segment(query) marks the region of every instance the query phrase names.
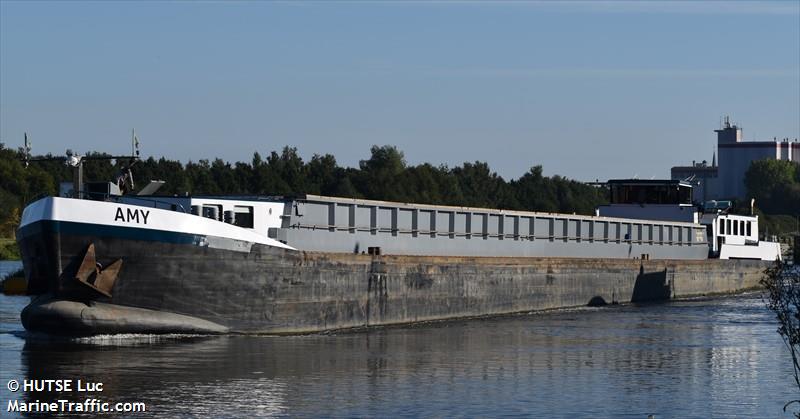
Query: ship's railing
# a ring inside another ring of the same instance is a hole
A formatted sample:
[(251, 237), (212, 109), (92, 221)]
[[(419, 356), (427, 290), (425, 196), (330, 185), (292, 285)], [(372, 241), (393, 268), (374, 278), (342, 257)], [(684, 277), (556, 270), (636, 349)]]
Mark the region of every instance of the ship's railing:
[(511, 240), (533, 241), (538, 240), (586, 242), (593, 242), (660, 245), (706, 245), (706, 242), (693, 242), (689, 236), (684, 240), (669, 240), (648, 238), (610, 237), (592, 237), (549, 234), (545, 235), (517, 234), (499, 234), (471, 232), (453, 232), (446, 230), (425, 230), (359, 227), (343, 227), (339, 225), (311, 224), (296, 223), (289, 226), (289, 228), (350, 232), (386, 233), (395, 235), (404, 234), (415, 236), (447, 237), (454, 238), (458, 237), (483, 239), (492, 238), (502, 240), (506, 239)]
[(485, 239), (520, 242), (543, 241), (567, 243), (613, 243), (621, 245), (708, 246), (706, 228), (698, 224), (653, 220), (592, 217), (573, 214), (552, 214), (513, 212), (485, 209), (415, 206), (406, 204), (357, 202), (327, 202), (306, 201), (294, 203), (292, 212), (283, 221), (286, 229), (320, 230), (342, 234), (374, 235), (466, 240), (481, 240)]
[[(112, 195), (107, 193), (87, 192), (81, 192), (77, 195), (84, 199), (89, 199), (115, 202), (124, 204), (128, 201), (132, 200), (142, 202), (152, 203), (152, 208), (158, 208), (159, 204), (163, 205), (171, 210), (176, 211), (180, 210), (180, 212), (187, 213), (189, 212), (179, 203), (172, 202), (149, 198), (141, 198), (134, 195)], [(145, 205), (135, 204), (136, 205), (144, 206)]]
[(52, 194), (44, 192), (36, 194), (33, 198), (27, 200), (25, 203), (26, 206), (43, 198), (44, 198), (48, 197), (53, 195)]
[[(108, 193), (92, 192), (71, 192), (65, 196), (61, 196), (61, 197), (73, 199), (86, 199), (104, 201), (108, 200)], [(26, 205), (37, 201), (43, 198), (54, 196), (51, 193), (43, 192), (36, 195), (32, 199), (27, 200)]]
[[(68, 197), (74, 199), (84, 199), (100, 201), (110, 201), (125, 204), (125, 201), (134, 200), (140, 202), (144, 202), (153, 203), (152, 208), (158, 208), (159, 204), (164, 205), (171, 210), (185, 213), (189, 213), (181, 203), (160, 200), (151, 198), (141, 198), (134, 195), (123, 195), (125, 196), (113, 195), (102, 192), (74, 192)], [(38, 200), (52, 195), (48, 193), (40, 193), (35, 196), (26, 203), (29, 204)]]
[(153, 208), (158, 208), (158, 204), (161, 204), (169, 208), (174, 211), (179, 211), (185, 213), (189, 213), (181, 203), (175, 202), (166, 201), (150, 198), (142, 198), (132, 195), (125, 195), (113, 200), (122, 203), (126, 203), (123, 201), (130, 200), (135, 200), (141, 202), (153, 202)]

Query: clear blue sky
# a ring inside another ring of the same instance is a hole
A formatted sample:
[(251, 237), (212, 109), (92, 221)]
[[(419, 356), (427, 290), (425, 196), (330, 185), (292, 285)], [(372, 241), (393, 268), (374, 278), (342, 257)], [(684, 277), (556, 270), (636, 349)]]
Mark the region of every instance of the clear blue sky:
[(340, 164), (354, 166), (368, 155), (371, 144), (394, 144), (404, 151), (409, 163), (459, 164), (465, 161), (485, 160), (505, 178), (517, 178), (534, 165), (543, 164), (545, 173), (586, 180), (620, 177), (668, 177), (670, 166), (711, 158), (720, 117), (727, 114), (744, 127), (745, 139), (800, 138), (800, 2), (575, 2), (571, 3), (475, 2), (285, 2), (16, 2), (0, 1), (0, 141), (14, 147), (21, 145), (24, 131), (30, 132), (36, 153), (62, 153), (67, 148), (121, 153), (129, 150), (130, 129), (136, 127), (144, 154), (183, 160), (219, 157), (229, 161), (250, 161), (253, 151), (265, 152), (295, 145), (305, 159), (315, 153), (335, 155)]

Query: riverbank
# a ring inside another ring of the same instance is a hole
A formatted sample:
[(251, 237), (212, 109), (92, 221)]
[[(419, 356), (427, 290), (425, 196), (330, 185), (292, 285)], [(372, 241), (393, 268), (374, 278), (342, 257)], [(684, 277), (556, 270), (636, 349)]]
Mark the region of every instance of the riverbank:
[(8, 295), (25, 295), (27, 290), (27, 285), (22, 268), (22, 263), (18, 261), (0, 260), (0, 293)]
[(0, 238), (0, 260), (10, 260), (17, 261), (21, 259), (19, 249), (17, 245), (16, 240), (12, 238)]

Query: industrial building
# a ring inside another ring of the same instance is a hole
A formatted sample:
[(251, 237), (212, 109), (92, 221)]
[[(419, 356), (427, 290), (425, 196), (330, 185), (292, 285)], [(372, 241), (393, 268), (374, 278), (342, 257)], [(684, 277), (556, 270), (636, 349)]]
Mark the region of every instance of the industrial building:
[(702, 202), (710, 200), (731, 199), (744, 200), (748, 198), (746, 187), (744, 183), (745, 174), (753, 161), (764, 159), (786, 160), (800, 163), (800, 142), (795, 138), (792, 142), (788, 139), (768, 141), (744, 141), (742, 128), (734, 124), (726, 117), (720, 129), (714, 130), (717, 134), (717, 150), (712, 159), (711, 166), (705, 161), (699, 163), (693, 162), (691, 166), (676, 166), (671, 168), (671, 178), (677, 180), (688, 180), (694, 185), (693, 201)]

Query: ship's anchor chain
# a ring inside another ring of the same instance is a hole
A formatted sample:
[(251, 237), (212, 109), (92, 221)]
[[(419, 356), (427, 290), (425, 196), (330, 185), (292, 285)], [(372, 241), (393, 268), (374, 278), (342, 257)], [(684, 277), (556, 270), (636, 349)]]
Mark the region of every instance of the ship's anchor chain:
[(103, 267), (96, 259), (95, 247), (92, 242), (88, 247), (74, 277), (80, 283), (107, 297), (112, 297), (111, 291), (117, 279), (117, 277), (122, 266), (122, 259), (118, 259), (106, 267)]

